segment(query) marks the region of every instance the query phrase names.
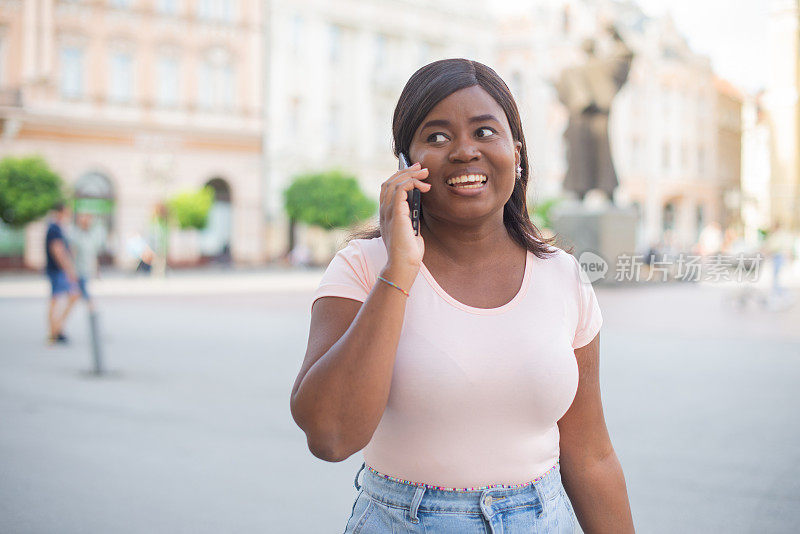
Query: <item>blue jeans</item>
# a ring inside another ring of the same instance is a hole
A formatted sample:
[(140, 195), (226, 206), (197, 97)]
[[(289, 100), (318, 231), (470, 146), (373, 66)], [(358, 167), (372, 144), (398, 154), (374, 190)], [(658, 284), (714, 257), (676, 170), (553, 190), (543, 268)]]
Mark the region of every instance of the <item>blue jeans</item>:
[[(515, 489), (494, 488), (472, 491), (439, 490), (386, 479), (362, 467), (356, 475), (355, 486), (359, 491), (345, 530), (345, 534), (367, 534), (390, 533), (417, 534), (430, 533), (539, 534), (573, 534), (575, 526), (574, 511), (561, 482), (560, 470), (558, 462), (537, 482)], [(363, 485), (358, 485), (358, 476), (364, 470)]]

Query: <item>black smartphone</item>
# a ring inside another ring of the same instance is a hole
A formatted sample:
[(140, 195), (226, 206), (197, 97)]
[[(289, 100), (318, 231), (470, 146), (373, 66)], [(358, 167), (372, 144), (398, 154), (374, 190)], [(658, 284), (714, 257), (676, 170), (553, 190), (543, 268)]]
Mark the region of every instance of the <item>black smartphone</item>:
[[(419, 235), (419, 228), (421, 209), (421, 191), (415, 187), (407, 193), (407, 201), (409, 205), (411, 222), (415, 235)], [(404, 153), (400, 152), (399, 157), (399, 170), (407, 169), (410, 165), (408, 159)]]

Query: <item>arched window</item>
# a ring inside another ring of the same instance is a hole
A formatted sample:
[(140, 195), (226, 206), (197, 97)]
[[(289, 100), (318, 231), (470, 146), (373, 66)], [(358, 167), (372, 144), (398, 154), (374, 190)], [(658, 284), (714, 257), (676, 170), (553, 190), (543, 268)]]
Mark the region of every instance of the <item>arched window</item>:
[(662, 226), (664, 231), (673, 230), (675, 226), (675, 207), (673, 203), (669, 202), (664, 206), (663, 211), (663, 219)]
[(230, 253), (232, 230), (232, 198), (230, 186), (226, 180), (219, 177), (214, 177), (205, 184), (213, 188), (215, 195), (214, 202), (208, 216), (207, 224), (200, 235), (200, 248), (202, 256), (218, 261), (230, 261)]
[(91, 213), (94, 219), (93, 224), (98, 234), (101, 244), (99, 258), (101, 264), (111, 263), (112, 256), (110, 238), (113, 231), (114, 200), (115, 196), (112, 183), (107, 176), (100, 172), (92, 171), (81, 176), (76, 182), (74, 188), (75, 205), (74, 210), (74, 216), (83, 213)]

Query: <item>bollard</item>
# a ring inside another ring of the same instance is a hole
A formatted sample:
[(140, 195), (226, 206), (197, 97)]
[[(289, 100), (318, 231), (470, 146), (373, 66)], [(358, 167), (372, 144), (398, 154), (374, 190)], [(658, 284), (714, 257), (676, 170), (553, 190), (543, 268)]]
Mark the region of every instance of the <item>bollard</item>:
[(90, 310), (89, 314), (91, 339), (93, 358), (93, 372), (95, 375), (99, 375), (103, 374), (101, 345), (100, 344), (98, 322), (98, 315), (96, 311)]

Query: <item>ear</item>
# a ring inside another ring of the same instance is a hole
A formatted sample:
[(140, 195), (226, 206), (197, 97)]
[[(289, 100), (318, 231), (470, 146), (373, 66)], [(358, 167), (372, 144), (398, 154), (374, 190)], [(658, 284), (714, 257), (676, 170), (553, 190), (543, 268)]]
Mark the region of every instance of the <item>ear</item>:
[(517, 166), (521, 164), (521, 151), (522, 145), (521, 141), (515, 141), (514, 146), (515, 144), (515, 165)]

